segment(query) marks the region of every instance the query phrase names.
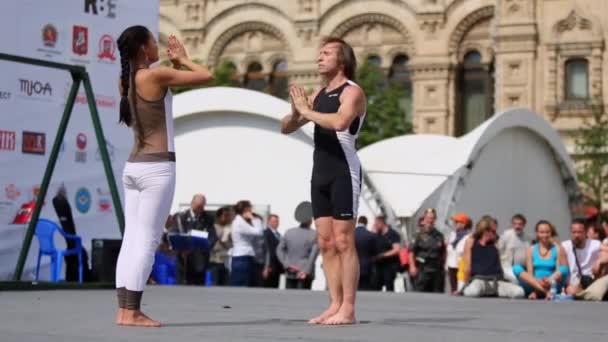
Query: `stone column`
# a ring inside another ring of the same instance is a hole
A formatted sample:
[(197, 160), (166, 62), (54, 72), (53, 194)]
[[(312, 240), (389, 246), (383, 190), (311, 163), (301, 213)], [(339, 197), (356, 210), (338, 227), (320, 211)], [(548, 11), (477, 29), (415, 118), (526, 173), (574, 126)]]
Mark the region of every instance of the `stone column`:
[(495, 113), (514, 107), (523, 107), (534, 109), (536, 102), (534, 88), (535, 76), (536, 72), (535, 67), (537, 40), (537, 32), (535, 18), (535, 0), (498, 0), (493, 36), (495, 44)]
[(413, 124), (415, 133), (447, 134), (451, 134), (453, 130), (453, 118), (449, 110), (449, 86), (450, 64), (447, 59), (439, 59), (429, 63), (429, 58), (421, 56), (413, 60), (410, 65), (410, 69), (412, 73), (413, 93)]

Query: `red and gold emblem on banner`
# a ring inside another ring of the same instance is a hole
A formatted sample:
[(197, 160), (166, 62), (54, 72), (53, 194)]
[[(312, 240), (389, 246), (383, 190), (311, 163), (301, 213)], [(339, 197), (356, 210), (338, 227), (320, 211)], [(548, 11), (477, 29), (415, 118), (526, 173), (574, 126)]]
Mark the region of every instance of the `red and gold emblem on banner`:
[(57, 30), (54, 25), (50, 24), (48, 24), (43, 27), (42, 34), (42, 38), (44, 46), (54, 48), (56, 44), (58, 38), (58, 34)]
[(86, 55), (88, 52), (88, 28), (83, 26), (73, 26), (73, 36), (72, 45), (73, 53), (80, 55)]
[(115, 61), (116, 59), (115, 53), (116, 51), (116, 47), (113, 37), (105, 33), (99, 40), (99, 51), (98, 58), (101, 60), (108, 59), (106, 60)]

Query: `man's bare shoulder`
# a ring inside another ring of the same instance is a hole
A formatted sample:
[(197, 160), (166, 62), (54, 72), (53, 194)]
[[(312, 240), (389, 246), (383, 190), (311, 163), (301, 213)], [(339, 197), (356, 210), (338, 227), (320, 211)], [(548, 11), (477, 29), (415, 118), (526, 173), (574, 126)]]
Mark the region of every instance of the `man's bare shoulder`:
[(350, 86), (346, 87), (342, 93), (343, 96), (346, 96), (354, 98), (365, 97), (365, 95), (363, 90), (360, 86), (355, 83), (350, 83)]

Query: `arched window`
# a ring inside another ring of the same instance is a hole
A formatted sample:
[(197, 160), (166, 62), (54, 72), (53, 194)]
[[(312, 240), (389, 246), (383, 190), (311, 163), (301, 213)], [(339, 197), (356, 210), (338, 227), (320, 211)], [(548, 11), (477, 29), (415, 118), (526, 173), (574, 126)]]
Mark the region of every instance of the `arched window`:
[(487, 119), (492, 115), (493, 107), (493, 92), (494, 87), (493, 70), (493, 63), (487, 64), (482, 63), (482, 56), (478, 51), (473, 50), (466, 53), (458, 70), (457, 95), (456, 99), (457, 109), (456, 134), (461, 135), (468, 133)]
[(466, 65), (475, 66), (481, 64), (481, 55), (478, 51), (474, 50), (469, 52), (464, 56), (464, 64)]
[(400, 87), (403, 95), (400, 98), (400, 106), (404, 112), (406, 121), (411, 122), (413, 117), (412, 108), (412, 84), (408, 67), (409, 57), (403, 54), (399, 54), (393, 59), (388, 76), (390, 82)]
[(565, 67), (565, 72), (566, 100), (583, 100), (588, 99), (589, 95), (588, 88), (588, 81), (589, 77), (588, 70), (588, 61), (584, 59), (571, 59), (566, 62)]
[(369, 55), (367, 58), (367, 62), (377, 67), (381, 67), (382, 61), (381, 57), (380, 57), (376, 55)]
[(288, 76), (287, 69), (288, 65), (286, 60), (281, 59), (275, 62), (273, 66), (273, 70), (269, 80), (269, 90), (270, 94), (283, 99), (287, 99), (289, 97), (288, 86)]
[(257, 62), (254, 62), (248, 65), (244, 80), (244, 88), (260, 91), (265, 91), (267, 87), (267, 84), (265, 76), (263, 72), (263, 69), (261, 64)]

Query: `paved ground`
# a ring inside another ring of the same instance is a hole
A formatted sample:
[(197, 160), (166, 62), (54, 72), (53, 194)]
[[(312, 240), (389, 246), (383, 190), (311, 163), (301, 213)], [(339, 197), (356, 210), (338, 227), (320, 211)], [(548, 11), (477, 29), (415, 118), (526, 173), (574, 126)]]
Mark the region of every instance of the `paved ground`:
[(144, 312), (166, 324), (160, 329), (116, 327), (113, 323), (115, 308), (115, 296), (112, 290), (81, 290), (0, 292), (0, 342), (23, 341), (77, 342), (86, 341), (198, 341), (412, 341), (468, 341), (514, 341), (523, 342), (546, 341), (606, 341), (608, 337), (608, 303), (546, 302), (513, 301), (493, 299), (468, 299), (443, 295), (368, 293), (360, 293), (358, 306), (360, 325), (345, 327), (329, 327), (309, 326), (304, 322), (319, 311), (327, 302), (325, 293), (320, 292), (250, 289), (175, 287), (150, 287), (144, 295)]

